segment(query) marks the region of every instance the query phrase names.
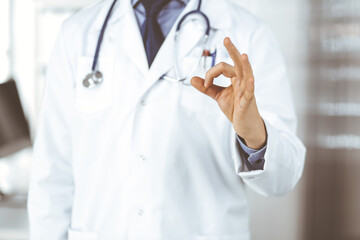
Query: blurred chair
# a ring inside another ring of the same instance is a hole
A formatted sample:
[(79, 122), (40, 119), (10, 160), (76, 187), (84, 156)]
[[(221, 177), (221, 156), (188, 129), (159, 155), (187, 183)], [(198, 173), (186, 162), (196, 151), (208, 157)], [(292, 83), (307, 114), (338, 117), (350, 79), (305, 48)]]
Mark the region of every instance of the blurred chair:
[(4, 83), (0, 85), (0, 158), (2, 158), (12, 154), (32, 145), (30, 135), (29, 127), (25, 117), (23, 109), (20, 100), (15, 81), (11, 77), (11, 79)]

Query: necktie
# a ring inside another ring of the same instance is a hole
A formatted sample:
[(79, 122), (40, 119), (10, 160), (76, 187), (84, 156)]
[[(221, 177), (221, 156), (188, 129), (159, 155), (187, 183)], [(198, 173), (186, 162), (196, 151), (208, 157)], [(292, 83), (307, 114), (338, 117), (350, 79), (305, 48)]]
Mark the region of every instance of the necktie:
[(146, 11), (146, 18), (141, 28), (141, 32), (147, 56), (149, 66), (151, 66), (154, 59), (164, 40), (164, 37), (159, 24), (157, 20), (157, 16), (164, 5), (170, 1), (168, 0), (142, 0), (142, 3)]

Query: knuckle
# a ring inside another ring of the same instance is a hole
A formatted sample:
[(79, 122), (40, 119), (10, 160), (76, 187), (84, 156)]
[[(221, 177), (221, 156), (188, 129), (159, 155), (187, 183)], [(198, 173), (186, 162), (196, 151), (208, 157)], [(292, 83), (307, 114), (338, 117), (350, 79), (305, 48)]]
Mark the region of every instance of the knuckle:
[(211, 76), (211, 72), (209, 69), (205, 74), (205, 79), (209, 79)]
[(224, 68), (228, 65), (224, 62), (221, 62), (218, 64), (220, 68)]
[(242, 82), (242, 78), (238, 76), (234, 76), (233, 78), (235, 82), (236, 81), (237, 83), (241, 83)]
[(245, 98), (250, 101), (251, 100), (255, 97), (254, 96), (253, 92), (247, 92), (247, 94), (245, 94)]
[(248, 102), (252, 101), (253, 97), (254, 96), (245, 96), (245, 98)]

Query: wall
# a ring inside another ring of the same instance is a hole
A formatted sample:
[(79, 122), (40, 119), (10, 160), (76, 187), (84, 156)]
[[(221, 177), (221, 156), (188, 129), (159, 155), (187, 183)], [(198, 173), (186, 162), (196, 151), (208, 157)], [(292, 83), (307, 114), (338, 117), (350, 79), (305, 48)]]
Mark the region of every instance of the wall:
[[(294, 102), (299, 120), (298, 134), (303, 140), (305, 135), (306, 123), (305, 118), (308, 104), (305, 100), (306, 93), (307, 67), (306, 69), (307, 49), (307, 4), (300, 0), (233, 0), (240, 4), (258, 17), (271, 29), (275, 36), (284, 55), (288, 70), (289, 80), (291, 85), (294, 98)], [(285, 240), (297, 240), (304, 239), (304, 197), (306, 184), (305, 184), (307, 172), (305, 169), (304, 175), (300, 182), (293, 191), (282, 197), (276, 198), (267, 198), (260, 196), (249, 190), (249, 200), (251, 208), (251, 231), (254, 240), (268, 239)]]

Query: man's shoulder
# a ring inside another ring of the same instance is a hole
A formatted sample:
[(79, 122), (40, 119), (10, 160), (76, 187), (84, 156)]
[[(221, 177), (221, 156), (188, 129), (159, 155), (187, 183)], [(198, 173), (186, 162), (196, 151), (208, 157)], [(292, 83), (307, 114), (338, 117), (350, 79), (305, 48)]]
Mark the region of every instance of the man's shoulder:
[(108, 0), (102, 0), (102, 1), (94, 3), (79, 10), (66, 19), (63, 23), (62, 30), (66, 32), (64, 33), (69, 35), (76, 34), (76, 32), (82, 32), (88, 30), (88, 29), (95, 18), (99, 15), (101, 11), (105, 6), (107, 4)]
[(263, 24), (260, 19), (248, 10), (242, 6), (241, 5), (240, 3), (237, 3), (233, 0), (227, 0), (228, 7), (230, 15), (236, 23), (240, 25), (244, 25), (252, 29), (257, 29), (263, 26)]

